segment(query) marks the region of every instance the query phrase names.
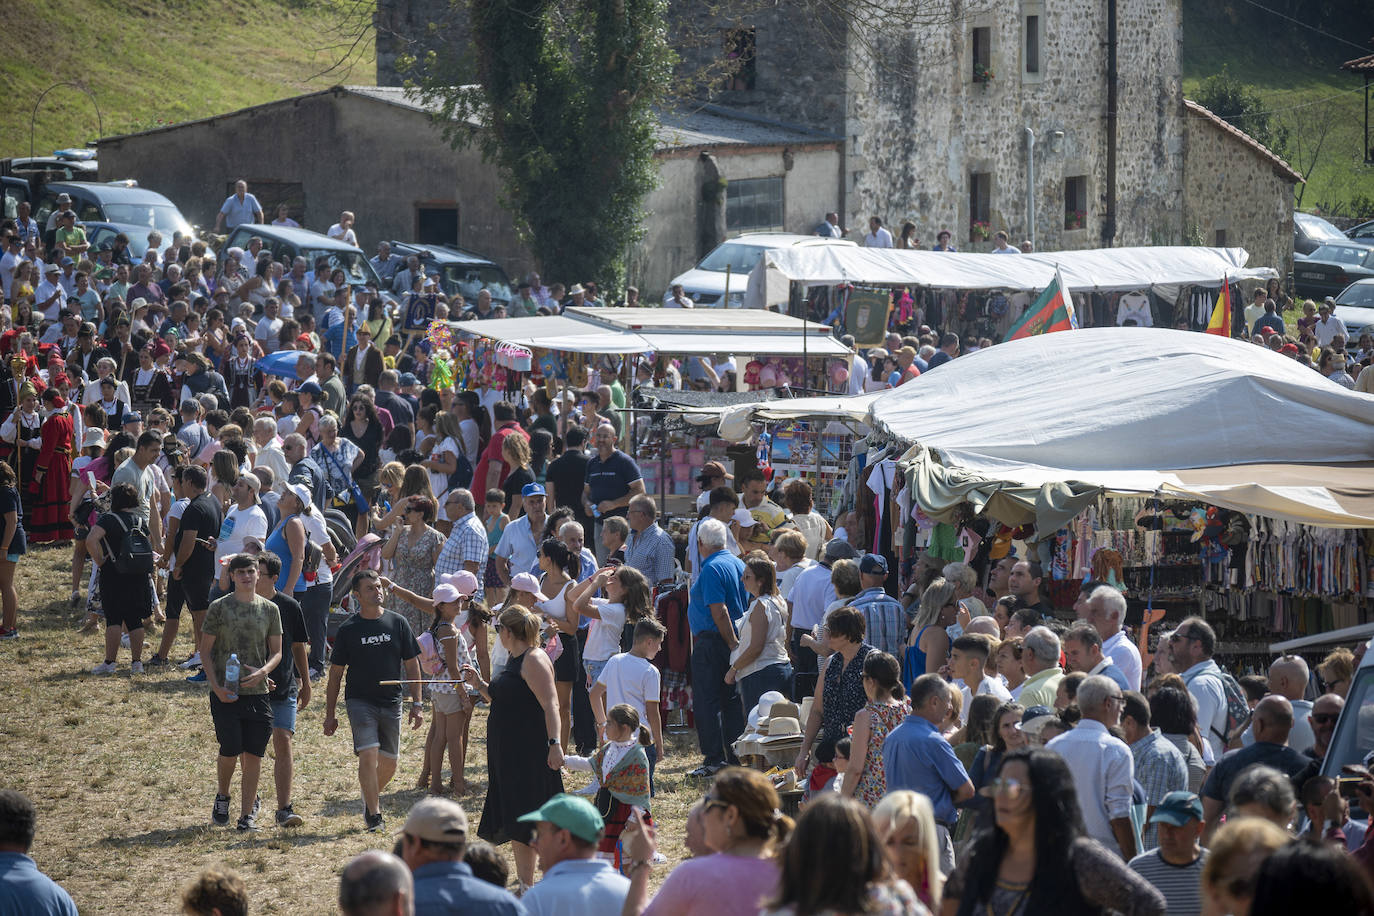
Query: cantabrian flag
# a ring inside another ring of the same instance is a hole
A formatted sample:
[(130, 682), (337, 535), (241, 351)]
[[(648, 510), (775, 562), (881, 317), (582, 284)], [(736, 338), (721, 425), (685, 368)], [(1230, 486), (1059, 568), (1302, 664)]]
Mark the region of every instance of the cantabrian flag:
[(1052, 282), (1009, 330), (1003, 342), (1046, 333), (1076, 329), (1078, 325), (1070, 293), (1065, 284), (1060, 270), (1056, 267), (1055, 277)]
[(1207, 326), (1206, 333), (1227, 337), (1231, 337), (1232, 314), (1231, 299), (1229, 289), (1229, 280), (1224, 276), (1223, 284)]

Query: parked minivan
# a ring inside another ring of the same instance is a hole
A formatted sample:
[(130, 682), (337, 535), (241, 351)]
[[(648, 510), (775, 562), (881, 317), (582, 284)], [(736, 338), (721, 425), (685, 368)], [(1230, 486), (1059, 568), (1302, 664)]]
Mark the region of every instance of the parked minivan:
[(34, 217), (42, 226), (55, 208), (58, 196), (63, 193), (70, 195), (72, 202), (71, 208), (76, 214), (78, 222), (106, 222), (139, 227), (145, 232), (155, 229), (170, 243), (173, 233), (178, 231), (189, 237), (194, 237), (194, 229), (174, 203), (158, 192), (139, 187), (133, 182), (96, 183), (92, 182), (53, 182), (45, 185), (33, 211)]

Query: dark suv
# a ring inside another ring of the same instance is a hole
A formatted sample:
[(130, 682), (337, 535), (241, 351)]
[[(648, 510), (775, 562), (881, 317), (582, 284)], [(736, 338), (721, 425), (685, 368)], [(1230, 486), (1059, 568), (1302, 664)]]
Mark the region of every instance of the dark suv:
[(313, 270), (317, 256), (328, 257), (331, 268), (343, 268), (350, 287), (357, 288), (372, 282), (377, 283), (385, 302), (394, 299), (387, 288), (379, 279), (365, 254), (355, 246), (307, 229), (259, 224), (243, 224), (231, 230), (220, 250), (224, 252), (233, 246), (246, 249), (251, 238), (261, 238), (265, 249), (271, 252), (273, 259), (284, 263), (288, 270), (296, 256), (305, 257), (308, 270)]
[(404, 258), (414, 255), (419, 257), (426, 274), (439, 276), (440, 285), (446, 295), (461, 294), (468, 303), (474, 302), (479, 291), (485, 288), (490, 292), (494, 305), (508, 307), (515, 294), (508, 276), (500, 266), (484, 256), (452, 246), (438, 245), (419, 245), (397, 241), (391, 241), (392, 254)]

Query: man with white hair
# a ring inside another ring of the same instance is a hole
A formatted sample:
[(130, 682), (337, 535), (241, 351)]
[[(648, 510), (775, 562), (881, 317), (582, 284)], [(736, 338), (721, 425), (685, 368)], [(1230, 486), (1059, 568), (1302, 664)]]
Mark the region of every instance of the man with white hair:
[[(471, 491), (457, 487), (447, 494), (441, 510), (453, 523), (450, 535), (443, 546), (436, 567), (436, 578), (463, 570), (471, 571), (479, 582), (475, 597), (483, 597), (483, 584), (490, 546), (486, 529), (476, 517), (474, 499)], [(490, 676), (484, 671), (483, 676)]]
[(274, 489), (279, 493), (284, 492), (290, 472), (290, 467), (283, 451), (281, 441), (276, 434), (276, 422), (269, 416), (259, 416), (254, 420), (251, 433), (256, 451), (253, 467), (265, 467), (271, 470), (274, 482)]
[(689, 592), (688, 621), (693, 637), (693, 646), (691, 659), (696, 727), (705, 762), (688, 775), (710, 777), (727, 764), (728, 743), (742, 733), (746, 725), (736, 683), (725, 684), (724, 676), (730, 665), (730, 654), (737, 645), (736, 626), (745, 611), (747, 599), (742, 583), (744, 563), (727, 549), (728, 531), (725, 524), (714, 518), (703, 521), (698, 528), (697, 543), (702, 562), (699, 575)]
[(1134, 762), (1130, 749), (1124, 742), (1110, 734), (1109, 729), (1119, 725), (1124, 696), (1120, 688), (1110, 679), (1100, 675), (1092, 675), (1078, 686), (1076, 701), (1083, 717), (1073, 729), (1051, 740), (1046, 748), (1060, 754), (1070, 768), (1083, 817), (1086, 834), (1110, 849), (1119, 849), (1127, 862), (1137, 854), (1135, 835), (1130, 819), (1134, 773)]
[(218, 233), (226, 229), (231, 230), (242, 224), (263, 222), (263, 210), (257, 198), (248, 192), (246, 180), (238, 179), (235, 184), (234, 191), (223, 203), (217, 215), (214, 232)]
[(1022, 666), (1028, 678), (1022, 683), (1019, 701), (1026, 709), (1037, 705), (1053, 709), (1059, 684), (1064, 675), (1059, 666), (1060, 642), (1055, 633), (1045, 626), (1035, 626), (1023, 637)]
[(1142, 676), (1142, 662), (1138, 648), (1130, 641), (1122, 627), (1127, 607), (1125, 597), (1118, 589), (1110, 585), (1102, 585), (1095, 589), (1089, 597), (1085, 616), (1087, 621), (1098, 633), (1102, 640), (1102, 651), (1124, 674), (1130, 690), (1140, 690)]
[[(1293, 714), (1293, 724), (1288, 736), (1288, 747), (1304, 752), (1313, 747), (1316, 741), (1309, 718), (1313, 711), (1313, 702), (1303, 698), (1309, 679), (1309, 669), (1305, 660), (1299, 655), (1283, 655), (1273, 661), (1268, 672), (1268, 689), (1270, 694), (1282, 697), (1289, 701)], [(1242, 735), (1242, 745), (1247, 747), (1255, 743), (1253, 721)]]

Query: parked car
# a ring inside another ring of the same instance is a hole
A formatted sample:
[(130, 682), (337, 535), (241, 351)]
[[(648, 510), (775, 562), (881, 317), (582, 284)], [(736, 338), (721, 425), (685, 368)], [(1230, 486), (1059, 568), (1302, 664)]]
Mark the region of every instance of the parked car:
[[(349, 286), (356, 289), (372, 282), (382, 289), (384, 300), (394, 301), (377, 276), (366, 255), (359, 248), (307, 229), (258, 224), (241, 224), (230, 232), (220, 250), (221, 254), (231, 247), (247, 248), (250, 239), (254, 237), (262, 239), (266, 250), (270, 251), (274, 259), (282, 262), (289, 268), (295, 257), (300, 256), (306, 259), (309, 270), (313, 270), (316, 259), (322, 255), (328, 258), (331, 269), (338, 267), (344, 270)], [(298, 291), (304, 301), (306, 291)]]
[(1369, 332), (1374, 333), (1374, 279), (1361, 279), (1351, 284), (1335, 297), (1336, 306), (1333, 314), (1345, 324), (1350, 339), (1348, 345), (1356, 341), (1362, 333)]
[(63, 193), (70, 195), (79, 222), (107, 222), (136, 227), (144, 236), (155, 228), (169, 243), (174, 232), (179, 231), (189, 237), (194, 237), (194, 229), (173, 202), (158, 192), (139, 187), (133, 182), (94, 183), (90, 182), (53, 182), (45, 185), (34, 209), (34, 218), (43, 225), (55, 207), (58, 196)]
[(1348, 238), (1360, 240), (1370, 239), (1374, 239), (1374, 219), (1366, 222), (1358, 224), (1345, 231)]
[(497, 263), (481, 255), (455, 246), (439, 245), (421, 245), (391, 240), (391, 254), (406, 258), (412, 255), (418, 256), (427, 275), (438, 275), (440, 287), (446, 295), (461, 294), (467, 303), (472, 303), (483, 288), (488, 289), (494, 304), (508, 307), (515, 294), (509, 276)]
[(1295, 294), (1301, 297), (1321, 298), (1335, 295), (1357, 280), (1374, 276), (1374, 240), (1347, 240), (1325, 244), (1317, 248), (1305, 259), (1295, 262), (1293, 274)]
[(19, 177), (44, 176), (46, 180), (83, 181), (93, 182), (98, 180), (98, 163), (93, 150), (70, 149), (55, 151), (52, 156), (22, 157), (5, 160), (0, 165), (0, 173)]
[(124, 233), (129, 242), (128, 249), (131, 257), (136, 263), (144, 257), (148, 247), (147, 237), (150, 231), (146, 227), (129, 224), (95, 221), (83, 223), (89, 244), (94, 252), (108, 243), (112, 247), (117, 234)]
[(1346, 235), (1325, 219), (1311, 214), (1294, 212), (1294, 246), (1295, 254), (1309, 255), (1318, 247), (1329, 242), (1346, 240)]
[[(693, 268), (672, 279), (665, 301), (671, 293), (672, 285), (682, 284), (685, 295), (699, 307), (717, 307), (742, 308), (749, 274), (766, 250), (786, 247), (831, 245), (857, 247), (854, 241), (806, 235), (760, 232), (743, 234), (716, 247)], [(728, 271), (728, 300), (722, 301), (727, 295), (727, 267)]]

